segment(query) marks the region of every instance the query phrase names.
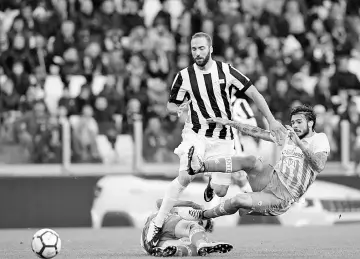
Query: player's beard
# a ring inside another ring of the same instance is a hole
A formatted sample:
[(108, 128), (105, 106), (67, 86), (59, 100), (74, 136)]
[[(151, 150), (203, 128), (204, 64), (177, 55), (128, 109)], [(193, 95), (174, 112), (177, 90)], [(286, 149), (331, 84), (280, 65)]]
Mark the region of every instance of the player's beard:
[(207, 55), (200, 61), (196, 60), (196, 58), (194, 58), (194, 61), (196, 64), (197, 65), (200, 67), (204, 67), (208, 62), (210, 58), (210, 50)]
[(310, 131), (309, 126), (307, 126), (305, 131), (303, 132), (299, 135), (298, 134), (299, 139), (302, 139), (309, 134)]

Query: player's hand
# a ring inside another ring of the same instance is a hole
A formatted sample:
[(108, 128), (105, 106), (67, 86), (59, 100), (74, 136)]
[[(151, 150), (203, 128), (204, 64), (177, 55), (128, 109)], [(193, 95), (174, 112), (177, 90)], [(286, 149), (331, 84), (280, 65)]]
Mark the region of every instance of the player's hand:
[(187, 100), (189, 101), (185, 102), (178, 106), (178, 109), (177, 112), (179, 118), (181, 116), (183, 112), (187, 110), (189, 105), (191, 102), (191, 100)]
[(269, 123), (269, 127), (272, 135), (275, 136), (277, 144), (281, 145), (281, 144), (286, 136), (287, 132), (286, 128), (279, 122), (276, 120), (274, 120)]
[(285, 126), (288, 132), (290, 138), (297, 146), (300, 141), (301, 143), (301, 141), (292, 127), (288, 125)]
[(207, 121), (209, 123), (216, 123), (222, 125), (227, 125), (229, 121), (228, 119), (224, 119), (219, 117), (210, 117), (212, 118), (208, 118)]

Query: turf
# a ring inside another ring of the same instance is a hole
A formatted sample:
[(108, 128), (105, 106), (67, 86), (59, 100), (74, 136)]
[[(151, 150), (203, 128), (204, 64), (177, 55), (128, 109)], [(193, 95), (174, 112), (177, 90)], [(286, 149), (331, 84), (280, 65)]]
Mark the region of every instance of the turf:
[[(217, 228), (211, 235), (211, 239), (227, 241), (235, 246), (234, 250), (228, 254), (216, 254), (208, 258), (332, 258), (360, 258), (360, 225), (341, 225), (329, 227), (307, 227), (299, 228), (275, 226), (253, 225), (248, 225), (235, 228)], [(83, 259), (134, 258), (155, 258), (144, 255), (139, 245), (139, 230), (132, 228), (106, 228), (101, 230), (85, 229), (55, 229), (59, 234), (62, 240), (62, 251), (56, 258)], [(30, 247), (30, 241), (36, 229), (29, 229), (19, 230), (0, 230), (0, 259), (27, 259), (36, 258)]]

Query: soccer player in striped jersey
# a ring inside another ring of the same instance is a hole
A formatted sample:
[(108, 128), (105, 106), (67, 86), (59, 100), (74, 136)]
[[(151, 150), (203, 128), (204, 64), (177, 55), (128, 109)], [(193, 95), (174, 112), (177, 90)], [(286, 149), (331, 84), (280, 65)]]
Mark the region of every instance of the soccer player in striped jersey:
[[(318, 174), (324, 169), (330, 150), (330, 146), (327, 136), (323, 133), (316, 133), (314, 130), (316, 122), (316, 116), (312, 108), (308, 106), (297, 106), (291, 112), (291, 126), (286, 126), (288, 133), (282, 145), (281, 157), (274, 167), (269, 164), (265, 164), (259, 159), (254, 156), (240, 157), (228, 157), (201, 162), (198, 157), (193, 157), (191, 148), (189, 154), (189, 159), (192, 157), (189, 172), (191, 174), (210, 171), (235, 172), (242, 169), (248, 173), (250, 184), (254, 192), (252, 193), (239, 194), (232, 198), (226, 200), (221, 204), (211, 209), (203, 211), (197, 210), (192, 211), (193, 216), (198, 214), (199, 218), (205, 219), (217, 217), (236, 213), (238, 210), (240, 215), (248, 214), (257, 215), (274, 216), (279, 215), (287, 211), (293, 203), (299, 200), (309, 187), (315, 180)], [(243, 124), (220, 118), (213, 118), (208, 121), (223, 125), (228, 125), (238, 129), (245, 134), (258, 138), (275, 142), (269, 131)]]
[[(179, 176), (171, 182), (165, 194), (163, 203), (156, 217), (151, 222), (146, 239), (150, 245), (156, 246), (166, 216), (182, 192), (194, 178), (187, 174), (187, 157), (190, 146), (194, 145), (196, 154), (204, 159), (227, 155), (231, 156), (235, 154), (232, 128), (228, 126), (220, 126), (215, 123), (207, 123), (207, 119), (214, 117), (232, 119), (230, 104), (230, 90), (233, 85), (252, 99), (269, 123), (270, 129), (278, 141), (284, 136), (286, 130), (273, 116), (265, 100), (248, 78), (228, 64), (212, 59), (212, 39), (208, 34), (200, 32), (193, 35), (191, 41), (191, 52), (195, 63), (177, 73), (171, 88), (169, 101), (167, 107), (170, 114), (181, 114), (184, 108), (189, 107), (187, 120), (182, 133), (182, 143), (174, 151), (180, 158)], [(220, 197), (225, 196), (231, 181), (231, 174), (216, 173), (212, 173), (212, 179), (204, 193), (205, 200), (210, 201), (213, 196), (213, 190)]]

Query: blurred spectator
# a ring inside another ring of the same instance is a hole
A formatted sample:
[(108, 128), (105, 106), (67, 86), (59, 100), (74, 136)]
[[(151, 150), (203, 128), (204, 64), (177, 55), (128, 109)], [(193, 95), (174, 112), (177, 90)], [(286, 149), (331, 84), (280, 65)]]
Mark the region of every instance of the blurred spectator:
[(295, 36), (302, 46), (306, 46), (306, 39), (305, 35), (306, 29), (305, 24), (306, 26), (306, 18), (302, 12), (301, 9), (299, 2), (301, 1), (293, 0), (289, 0), (291, 1), (285, 1), (284, 16), (287, 21), (289, 25), (289, 33)]
[(149, 101), (149, 97), (147, 93), (147, 86), (140, 76), (135, 75), (131, 75), (125, 82), (125, 96), (127, 104), (130, 100), (135, 98), (140, 101), (141, 105), (141, 112), (144, 113), (147, 109)]
[(96, 42), (91, 42), (86, 48), (84, 52), (83, 62), (82, 63), (85, 75), (98, 75), (103, 73), (104, 71), (104, 66), (102, 56), (101, 57), (102, 51), (100, 45)]
[(102, 159), (105, 164), (117, 164), (123, 162), (121, 154), (119, 148), (116, 147), (118, 132), (114, 129), (112, 128), (107, 131), (106, 134), (107, 139), (110, 145), (110, 148), (107, 153), (103, 154)]
[(333, 109), (333, 105), (331, 100), (330, 83), (330, 79), (328, 75), (326, 74), (325, 70), (322, 70), (320, 74), (319, 80), (317, 84), (314, 89), (314, 103), (321, 105), (327, 110), (331, 110)]
[(60, 74), (63, 75), (79, 75), (83, 74), (83, 70), (81, 62), (81, 59), (78, 52), (76, 48), (73, 47), (67, 48), (63, 54), (63, 62), (60, 70)]
[(14, 65), (13, 63), (12, 71), (10, 76), (12, 80), (14, 83), (14, 87), (16, 91), (20, 96), (24, 96), (26, 93), (30, 84), (29, 76), (24, 70), (23, 64), (21, 62), (15, 61)]
[(31, 73), (34, 66), (34, 62), (30, 55), (28, 44), (25, 37), (21, 34), (17, 34), (11, 43), (11, 47), (1, 55), (0, 61), (2, 66), (3, 67), (6, 74), (9, 75), (11, 74), (12, 68), (15, 62), (15, 61), (20, 62), (23, 64), (24, 68), (27, 73)]
[(355, 161), (357, 162), (360, 160), (357, 158), (358, 152), (358, 147), (359, 149), (358, 142), (358, 135), (360, 127), (360, 116), (358, 108), (356, 103), (350, 100), (347, 107), (346, 111), (342, 114), (341, 115), (341, 120), (345, 120), (349, 122), (350, 124), (350, 147), (351, 161)]
[(122, 23), (123, 21), (125, 35), (129, 35), (132, 29), (133, 29), (138, 26), (144, 26), (144, 19), (140, 14), (141, 7), (140, 5), (140, 1), (134, 0), (125, 0), (124, 2), (122, 18)]
[(79, 95), (74, 99), (75, 109), (75, 113), (78, 114), (82, 113), (83, 109), (85, 105), (90, 105), (88, 106), (94, 107), (95, 101), (95, 97), (92, 92), (89, 84), (85, 84), (81, 86), (81, 89)]
[[(120, 131), (122, 123), (123, 115), (125, 112), (125, 101), (123, 97), (123, 93), (122, 89), (119, 89), (118, 82), (117, 78), (113, 75), (108, 75), (106, 83), (103, 90), (99, 93), (98, 97), (103, 97), (106, 99), (107, 105), (103, 110), (98, 108), (98, 100), (95, 104), (96, 109), (95, 113), (95, 117), (97, 121), (100, 125), (100, 132), (103, 132), (110, 128), (116, 127), (115, 128)], [(104, 131), (101, 129), (103, 126), (101, 122), (105, 123), (104, 128)], [(106, 124), (109, 126), (105, 126)]]
[(99, 126), (99, 131), (102, 135), (103, 134), (108, 130), (115, 127), (115, 122), (112, 111), (113, 107), (110, 106), (109, 101), (105, 96), (98, 96), (95, 101), (94, 110), (94, 118), (98, 124)]
[(10, 142), (14, 140), (14, 134), (13, 130), (14, 130), (13, 124), (19, 115), (19, 112), (18, 112), (20, 104), (20, 95), (15, 91), (14, 82), (10, 78), (1, 84), (0, 91), (0, 121), (2, 121), (2, 126), (0, 129), (0, 136), (5, 142)]
[(75, 34), (75, 26), (74, 22), (70, 20), (65, 20), (67, 21), (62, 22), (60, 31), (58, 33), (55, 38), (53, 46), (53, 51), (52, 51), (54, 56), (58, 56), (62, 57), (64, 54), (65, 50), (69, 49), (69, 48), (74, 46), (76, 41)]
[(10, 29), (10, 32), (9, 30), (8, 35), (10, 42), (14, 42), (13, 41), (16, 35), (22, 35), (25, 39), (29, 40), (31, 35), (27, 24), (23, 17), (19, 16), (18, 16), (14, 18), (12, 26)]
[(20, 100), (20, 95), (16, 90), (14, 83), (14, 81), (10, 78), (8, 78), (5, 82), (1, 84), (0, 93), (0, 110), (3, 112), (11, 111), (15, 111), (19, 110)]
[[(68, 88), (67, 87), (63, 89), (62, 95), (58, 102), (58, 104), (59, 110), (61, 106), (62, 113), (60, 114), (66, 114), (66, 116), (69, 116), (74, 114), (77, 110), (75, 106), (75, 101), (70, 96), (70, 92)], [(78, 109), (80, 110), (80, 106)], [(64, 111), (66, 112), (63, 112)]]
[[(101, 22), (100, 20), (95, 14), (94, 6), (92, 0), (81, 0), (83, 1), (79, 1), (79, 12), (77, 13), (76, 20), (76, 27), (83, 32), (86, 30), (89, 35), (97, 35), (97, 37), (101, 36)], [(96, 39), (95, 37), (94, 40)]]
[(149, 116), (148, 125), (144, 132), (143, 143), (143, 156), (145, 161), (150, 162), (169, 162), (171, 161), (169, 157), (170, 151), (166, 148), (167, 144), (167, 141), (165, 133), (162, 128), (160, 120), (156, 115)]
[(169, 11), (170, 11), (171, 6), (169, 2), (171, 1), (167, 0), (162, 0), (162, 9), (158, 12), (153, 21), (153, 26), (156, 27), (156, 24), (160, 23), (164, 24), (167, 28), (168, 31), (172, 31), (171, 20), (171, 15)]
[(285, 79), (278, 79), (276, 82), (275, 87), (275, 91), (273, 91), (270, 104), (273, 109), (274, 116), (281, 121), (287, 121), (288, 114), (284, 112), (285, 111), (289, 109), (287, 108), (291, 106), (291, 99), (287, 98), (287, 96), (289, 89), (289, 84), (287, 80)]
[[(122, 25), (123, 27), (123, 22), (119, 13), (116, 12), (115, 7), (114, 0), (105, 0), (103, 1), (102, 1), (100, 9), (96, 11), (95, 16), (96, 22), (99, 22), (103, 32), (107, 31), (108, 30), (116, 28), (121, 28)], [(87, 7), (83, 7), (83, 10), (86, 9), (87, 13), (90, 14), (90, 10), (91, 8), (89, 3), (87, 3)]]
[(38, 0), (37, 4), (33, 10), (32, 15), (34, 18), (34, 31), (38, 32), (39, 33), (47, 39), (48, 39), (52, 36), (55, 36), (58, 31), (60, 27), (62, 22), (61, 17), (57, 15), (55, 11), (53, 10), (51, 2), (46, 0)]
[(348, 65), (349, 57), (347, 56), (340, 56), (337, 60), (335, 73), (331, 79), (331, 84), (330, 88), (332, 96), (333, 95), (338, 95), (340, 91), (345, 90), (345, 91), (353, 89), (356, 90), (360, 91), (360, 84), (359, 80), (355, 74), (351, 73), (348, 69)]
[(139, 100), (134, 98), (133, 98), (128, 101), (125, 114), (124, 115), (122, 131), (123, 134), (128, 134), (132, 135), (133, 133), (134, 121), (137, 119), (142, 118), (141, 113), (141, 104)]
[(74, 149), (75, 155), (79, 158), (81, 162), (95, 162), (99, 160), (99, 155), (96, 140), (96, 138), (99, 132), (98, 125), (93, 116), (93, 108), (89, 105), (84, 105), (82, 109), (82, 113), (77, 121), (73, 127), (74, 139)]
[(262, 24), (266, 24), (266, 23), (270, 24), (270, 28), (273, 35), (280, 38), (283, 38), (287, 36), (289, 32), (289, 24), (287, 20), (281, 13), (282, 7), (285, 1), (283, 0), (274, 0), (272, 1), (265, 1), (264, 5), (264, 10), (261, 16), (260, 15), (259, 23)]
[(45, 104), (41, 101), (36, 101), (31, 111), (27, 112), (20, 118), (15, 122), (15, 127), (16, 139), (18, 139), (20, 144), (23, 148), (24, 154), (30, 162), (41, 162), (44, 147), (50, 143), (43, 141), (46, 136), (43, 133), (47, 131), (47, 125), (49, 121), (50, 116), (47, 112)]
[(313, 105), (313, 100), (309, 94), (305, 89), (304, 80), (304, 78), (301, 73), (297, 73), (292, 76), (292, 77), (290, 81), (290, 88), (287, 94), (287, 98), (292, 102), (297, 101), (304, 104)]

